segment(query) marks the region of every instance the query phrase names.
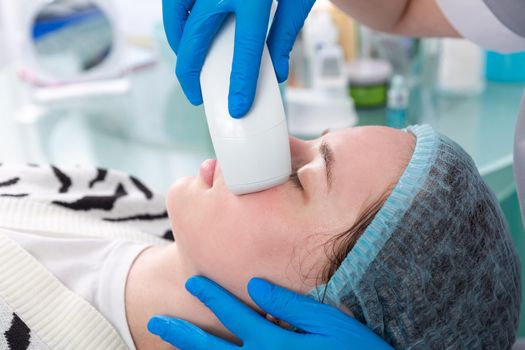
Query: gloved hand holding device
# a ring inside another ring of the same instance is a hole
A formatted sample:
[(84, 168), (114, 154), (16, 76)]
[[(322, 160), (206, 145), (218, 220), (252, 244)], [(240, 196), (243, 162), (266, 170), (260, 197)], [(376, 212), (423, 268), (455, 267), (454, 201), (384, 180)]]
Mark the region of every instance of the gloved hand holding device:
[[(229, 113), (235, 118), (241, 118), (249, 111), (255, 96), (263, 48), (266, 40), (271, 9), (272, 0), (163, 0), (164, 25), (169, 43), (177, 55), (176, 73), (184, 92), (191, 103), (199, 106), (203, 101), (200, 84), (200, 73), (210, 46), (215, 36), (229, 13), (234, 13), (236, 18), (235, 50), (232, 64), (229, 94)], [(289, 55), (298, 34), (315, 1), (316, 0), (279, 0), (278, 7), (270, 31), (267, 42), (278, 80), (281, 83), (287, 79)]]
[[(304, 331), (300, 333), (284, 329), (267, 320), (215, 283), (205, 277), (193, 277), (185, 284), (188, 291), (198, 298), (213, 311), (222, 323), (243, 342), (242, 349), (253, 350), (301, 349), (306, 350), (332, 349), (362, 349), (389, 350), (393, 349), (373, 332), (353, 318), (334, 307), (321, 304), (310, 298), (300, 295), (257, 278), (251, 280), (248, 286), (248, 291), (252, 299), (261, 309), (279, 319)], [(214, 336), (183, 320), (161, 316), (154, 316), (147, 325), (149, 330), (174, 346), (183, 350), (203, 350), (207, 349), (226, 350), (241, 349), (241, 347)]]

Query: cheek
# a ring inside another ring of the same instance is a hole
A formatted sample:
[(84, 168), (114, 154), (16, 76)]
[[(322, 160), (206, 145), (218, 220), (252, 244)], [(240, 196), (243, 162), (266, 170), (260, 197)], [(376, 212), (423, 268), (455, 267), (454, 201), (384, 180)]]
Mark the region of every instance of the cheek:
[(251, 300), (246, 292), (246, 287), (250, 279), (254, 277), (260, 277), (290, 288), (296, 288), (298, 279), (296, 265), (291, 263), (296, 253), (294, 249), (297, 233), (286, 229), (286, 225), (284, 225), (277, 220), (262, 220), (255, 222), (246, 217), (239, 220), (238, 218), (233, 230), (217, 232), (217, 239), (213, 238), (208, 244), (213, 245), (212, 250), (207, 254), (200, 255), (198, 264), (199, 272), (213, 279), (246, 302), (251, 304)]
[(200, 252), (202, 247), (206, 247), (207, 240), (205, 235), (209, 231), (210, 223), (218, 221), (213, 217), (215, 211), (221, 213), (208, 204), (210, 204), (207, 191), (202, 188), (198, 178), (190, 178), (181, 179), (172, 185), (167, 195), (166, 204), (174, 237), (180, 249), (195, 254)]
[(187, 216), (186, 209), (184, 204), (191, 200), (192, 196), (192, 178), (187, 177), (181, 179), (177, 181), (172, 185), (168, 191), (166, 198), (166, 206), (170, 220), (172, 228), (175, 233), (181, 230), (179, 226), (183, 225), (184, 220)]
[(203, 222), (202, 228), (206, 231), (200, 235), (205, 240), (203, 244), (217, 250), (215, 255), (229, 261), (246, 262), (248, 257), (256, 258), (261, 248), (268, 249), (268, 241), (276, 238), (278, 230), (282, 228), (284, 215), (276, 204), (277, 196), (270, 193), (261, 193), (240, 197), (220, 194), (210, 197), (202, 208)]
[(168, 200), (170, 215), (179, 248), (193, 266), (195, 274), (201, 274), (212, 278), (238, 295), (244, 295), (246, 284), (250, 278), (257, 276), (268, 279), (286, 286), (295, 288), (299, 279), (299, 268), (305, 268), (305, 264), (301, 265), (305, 252), (299, 244), (304, 243), (305, 237), (314, 233), (315, 216), (308, 212), (295, 189), (288, 185), (272, 189), (264, 192), (238, 197), (230, 194), (226, 189), (193, 193), (190, 189), (174, 186), (170, 193), (172, 199)]
[(291, 229), (298, 230), (291, 213), (298, 212), (279, 188), (242, 197), (230, 196), (219, 196), (211, 198), (206, 211), (207, 215), (204, 220), (205, 232), (197, 233), (200, 238), (200, 248), (193, 250), (194, 254), (193, 258), (200, 271), (216, 278), (221, 278), (221, 274), (225, 275), (230, 273), (249, 276), (266, 271), (277, 263), (283, 262), (284, 258), (289, 258), (292, 251), (292, 243), (296, 238), (296, 234)]

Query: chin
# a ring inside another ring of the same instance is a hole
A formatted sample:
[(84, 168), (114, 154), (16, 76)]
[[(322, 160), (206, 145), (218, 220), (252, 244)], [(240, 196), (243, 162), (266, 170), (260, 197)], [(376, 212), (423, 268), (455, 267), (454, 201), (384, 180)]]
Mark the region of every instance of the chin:
[(174, 218), (179, 214), (184, 212), (184, 208), (188, 206), (194, 196), (195, 189), (194, 183), (198, 180), (194, 177), (185, 177), (180, 179), (173, 183), (167, 193), (166, 200), (166, 207), (173, 224)]
[(185, 177), (178, 180), (172, 184), (167, 194), (166, 203), (167, 210), (170, 218), (172, 227), (174, 232), (192, 231), (196, 228), (201, 227), (204, 223), (202, 218), (210, 215), (211, 209), (209, 205), (216, 201), (215, 196), (208, 192), (209, 189), (201, 178), (197, 176)]
[(183, 177), (174, 182), (170, 187), (167, 194), (167, 205), (169, 209), (172, 203), (181, 197), (187, 197), (189, 191), (191, 191), (192, 184), (196, 181), (195, 177)]

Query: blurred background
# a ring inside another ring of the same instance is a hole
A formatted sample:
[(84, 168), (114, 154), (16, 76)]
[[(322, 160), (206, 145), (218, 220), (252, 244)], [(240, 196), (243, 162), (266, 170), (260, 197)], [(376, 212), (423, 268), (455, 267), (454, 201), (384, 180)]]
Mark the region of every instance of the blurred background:
[[(121, 170), (139, 177), (159, 192), (164, 192), (178, 177), (196, 174), (202, 161), (214, 155), (202, 107), (193, 107), (187, 102), (174, 74), (176, 58), (169, 48), (163, 32), (160, 0), (0, 0), (0, 162), (50, 163), (72, 165), (90, 165)], [(291, 77), (282, 87), (290, 133), (301, 138), (315, 138), (327, 129), (335, 129), (358, 125), (385, 125), (402, 128), (410, 124), (429, 124), (462, 145), (473, 157), (482, 175), (494, 190), (503, 207), (525, 267), (525, 238), (520, 217), (512, 169), (513, 134), (521, 97), (525, 86), (525, 53), (505, 55), (484, 51), (464, 40), (452, 39), (416, 39), (382, 34), (358, 25), (324, 0), (318, 0), (294, 48), (291, 58)], [(520, 335), (525, 337), (525, 322), (521, 322)]]

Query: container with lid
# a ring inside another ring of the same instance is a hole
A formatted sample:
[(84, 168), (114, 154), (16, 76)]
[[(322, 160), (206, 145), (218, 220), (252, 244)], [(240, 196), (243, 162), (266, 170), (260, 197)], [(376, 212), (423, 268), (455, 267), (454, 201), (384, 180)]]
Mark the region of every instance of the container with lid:
[(389, 62), (378, 59), (367, 58), (354, 61), (348, 65), (349, 93), (355, 103), (356, 108), (361, 109), (381, 108), (386, 106), (388, 89), (388, 85), (392, 75), (392, 67)]

